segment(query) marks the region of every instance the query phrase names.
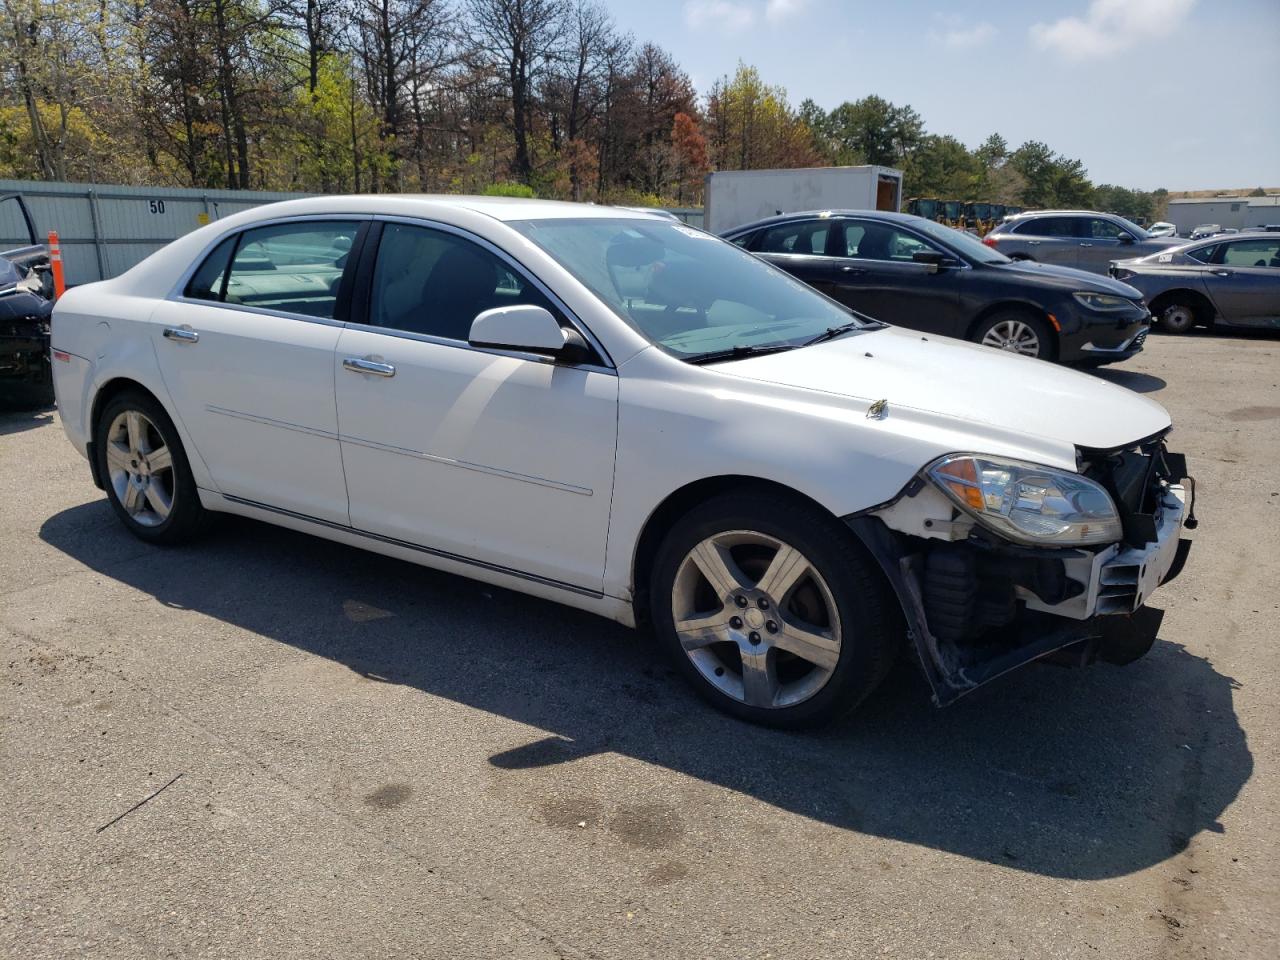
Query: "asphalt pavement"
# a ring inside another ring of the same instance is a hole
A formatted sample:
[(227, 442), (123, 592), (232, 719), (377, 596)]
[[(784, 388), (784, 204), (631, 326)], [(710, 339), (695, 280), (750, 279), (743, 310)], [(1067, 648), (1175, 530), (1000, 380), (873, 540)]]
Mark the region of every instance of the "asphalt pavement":
[(757, 730), (714, 712), (686, 690), (645, 636), (555, 605), (257, 523), (229, 518), (199, 545), (167, 550), (146, 546), (123, 531), (51, 412), (0, 414), (0, 632), (5, 676), (0, 711), (0, 957), (289, 957), (1034, 958), (1272, 957), (1280, 934), (1280, 473), (1280, 336), (1153, 336), (1141, 357), (1096, 375), (1155, 397), (1175, 416), (1171, 447), (1186, 452), (1199, 485), (1197, 541), (1183, 576), (1154, 598), (1167, 612), (1155, 650), (1130, 667), (1029, 667), (940, 712), (908, 662), (851, 720), (817, 734)]

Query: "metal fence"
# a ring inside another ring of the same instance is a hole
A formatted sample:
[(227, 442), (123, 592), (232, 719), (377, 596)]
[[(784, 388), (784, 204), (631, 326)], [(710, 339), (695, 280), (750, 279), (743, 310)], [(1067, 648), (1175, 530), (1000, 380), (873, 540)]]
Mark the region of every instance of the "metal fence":
[[(19, 193), (26, 199), (42, 241), (49, 230), (58, 231), (69, 286), (117, 276), (173, 240), (213, 220), (265, 203), (313, 195), (300, 193), (186, 189), (0, 180), (0, 194)], [(0, 203), (0, 250), (27, 244), (26, 228), (15, 203)], [(671, 212), (691, 226), (703, 226), (702, 208), (672, 208)]]
[[(58, 230), (68, 284), (78, 284), (116, 276), (173, 240), (212, 220), (265, 203), (298, 197), (306, 194), (218, 190), (203, 190), (0, 180), (0, 194), (19, 193), (26, 199), (42, 241), (49, 230)], [(0, 204), (0, 250), (27, 243), (25, 227), (15, 203)]]

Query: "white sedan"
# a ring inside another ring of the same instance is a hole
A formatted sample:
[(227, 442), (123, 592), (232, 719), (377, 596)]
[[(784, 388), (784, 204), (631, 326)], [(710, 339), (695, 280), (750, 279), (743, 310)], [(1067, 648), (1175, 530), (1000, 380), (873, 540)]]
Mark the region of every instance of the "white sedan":
[(1151, 646), (1160, 614), (1144, 605), (1155, 588), (1182, 568), (1189, 517), (1185, 459), (1164, 449), (1170, 417), (1151, 399), (1047, 363), (868, 321), (728, 242), (656, 215), (593, 206), (492, 198), (380, 196), (305, 199), (260, 207), (196, 230), (117, 278), (72, 289), (55, 306), (52, 339), (56, 391), (65, 430), (124, 525), (143, 540), (166, 545), (190, 539), (219, 511), (243, 515), (579, 607), (626, 624), (648, 624), (694, 686), (715, 704), (749, 720), (792, 727), (824, 720), (863, 701), (904, 647), (917, 658), (940, 705), (1007, 670), (1040, 657), (1127, 662)]

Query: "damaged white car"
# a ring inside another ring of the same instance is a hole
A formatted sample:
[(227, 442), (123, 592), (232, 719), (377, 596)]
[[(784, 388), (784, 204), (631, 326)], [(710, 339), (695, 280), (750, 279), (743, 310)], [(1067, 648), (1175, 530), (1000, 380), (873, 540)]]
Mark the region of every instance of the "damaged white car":
[(119, 278), (70, 290), (56, 305), (52, 336), (56, 392), (65, 429), (124, 524), (142, 539), (163, 544), (192, 538), (217, 511), (240, 514), (573, 605), (628, 624), (648, 623), (692, 684), (713, 703), (747, 720), (790, 727), (822, 721), (863, 701), (902, 650), (918, 659), (940, 705), (1010, 669), (1040, 658), (1131, 660), (1151, 647), (1160, 618), (1148, 599), (1183, 567), (1193, 495), (1184, 458), (1164, 448), (1171, 421), (1162, 406), (1126, 390), (1044, 362), (870, 322), (729, 243), (661, 217), (607, 208), (509, 199), (375, 196), (307, 199), (266, 206), (219, 221), (178, 240)]

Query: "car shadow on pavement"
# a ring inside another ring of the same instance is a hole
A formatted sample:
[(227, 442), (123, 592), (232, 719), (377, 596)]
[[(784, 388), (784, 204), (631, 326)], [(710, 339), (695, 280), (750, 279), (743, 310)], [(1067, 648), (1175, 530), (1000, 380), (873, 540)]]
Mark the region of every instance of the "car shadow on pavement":
[[(932, 707), (920, 676), (904, 659), (880, 691), (849, 719), (821, 732), (791, 733), (755, 728), (719, 714), (689, 692), (648, 637), (582, 612), (252, 521), (227, 517), (210, 537), (190, 547), (149, 552), (118, 525), (103, 499), (57, 513), (40, 528), (43, 541), (101, 573), (175, 608), (191, 610), (345, 666), (365, 677), (409, 687), (547, 731), (487, 760), (512, 775), (561, 764), (568, 779), (578, 758), (612, 750), (830, 825), (1052, 877), (1087, 879), (1114, 877), (1151, 867), (1185, 850), (1198, 833), (1224, 831), (1218, 820), (1252, 774), (1253, 760), (1232, 704), (1236, 683), (1180, 643), (1161, 640), (1146, 658), (1125, 668), (1031, 666), (943, 711)], [(406, 728), (405, 737), (433, 735)]]
[(1098, 378), (1140, 393), (1153, 393), (1162, 390), (1167, 386), (1167, 382), (1159, 377), (1138, 371), (1107, 368), (1098, 368), (1087, 371)]
[(54, 407), (50, 406), (33, 409), (20, 409), (0, 404), (0, 436), (13, 434), (48, 425), (54, 421)]

